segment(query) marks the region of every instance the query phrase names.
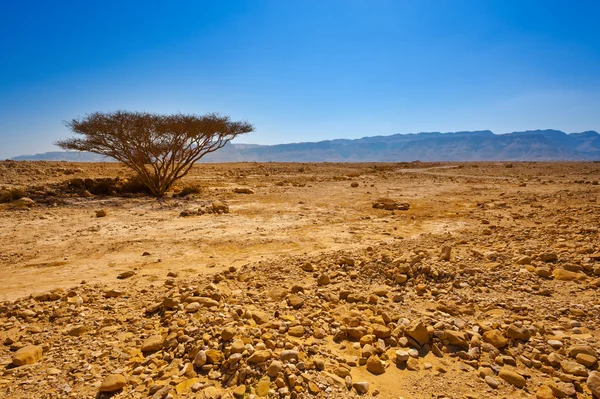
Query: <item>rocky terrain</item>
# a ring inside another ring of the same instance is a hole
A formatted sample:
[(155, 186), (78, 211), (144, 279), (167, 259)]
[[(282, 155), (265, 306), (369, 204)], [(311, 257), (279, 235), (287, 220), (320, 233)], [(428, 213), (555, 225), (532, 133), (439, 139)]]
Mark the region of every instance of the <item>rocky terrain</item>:
[(383, 398), (600, 398), (600, 296), (600, 163), (545, 163), (241, 164), (198, 165), (170, 197), (159, 202), (140, 193), (124, 168), (115, 163), (87, 164), (0, 161), (0, 397), (13, 398)]

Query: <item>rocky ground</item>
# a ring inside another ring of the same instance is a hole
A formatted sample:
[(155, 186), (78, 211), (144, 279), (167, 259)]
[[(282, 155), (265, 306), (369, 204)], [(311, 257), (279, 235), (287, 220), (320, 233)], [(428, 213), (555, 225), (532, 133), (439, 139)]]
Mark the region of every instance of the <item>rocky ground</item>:
[(411, 398), (590, 398), (600, 395), (599, 351), (600, 329), (600, 163), (353, 164), (253, 164), (199, 165), (175, 191), (176, 196), (160, 201), (127, 191), (127, 171), (116, 164), (22, 163), (0, 162), (0, 267), (0, 398), (342, 398), (346, 397)]

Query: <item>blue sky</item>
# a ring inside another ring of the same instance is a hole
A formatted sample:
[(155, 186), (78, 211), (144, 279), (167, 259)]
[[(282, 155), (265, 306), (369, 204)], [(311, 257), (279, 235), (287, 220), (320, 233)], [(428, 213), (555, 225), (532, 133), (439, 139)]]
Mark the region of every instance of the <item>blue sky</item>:
[(70, 136), (62, 121), (92, 112), (122, 109), (165, 113), (178, 112), (202, 114), (215, 111), (254, 123), (257, 131), (237, 141), (268, 144), (427, 131), (449, 131), (489, 129), (497, 133), (549, 127), (570, 132), (600, 129), (600, 34), (597, 27), (600, 1), (508, 0), (369, 0), (127, 1), (31, 1), (5, 0), (0, 3), (0, 158), (54, 150), (53, 141)]

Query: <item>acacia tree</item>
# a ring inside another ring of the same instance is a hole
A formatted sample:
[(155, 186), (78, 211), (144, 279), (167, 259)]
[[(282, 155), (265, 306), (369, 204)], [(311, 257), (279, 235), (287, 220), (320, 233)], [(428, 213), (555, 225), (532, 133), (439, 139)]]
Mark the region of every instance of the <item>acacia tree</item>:
[(89, 114), (82, 118), (65, 122), (66, 126), (83, 137), (66, 139), (55, 143), (59, 147), (69, 150), (87, 151), (107, 156), (122, 162), (136, 172), (142, 182), (154, 196), (161, 197), (171, 188), (175, 181), (185, 176), (196, 162), (205, 155), (219, 149), (239, 135), (252, 132), (255, 128), (246, 121), (234, 122), (228, 117), (213, 113), (202, 116), (182, 114), (163, 115), (139, 112), (117, 111), (109, 113), (100, 112)]

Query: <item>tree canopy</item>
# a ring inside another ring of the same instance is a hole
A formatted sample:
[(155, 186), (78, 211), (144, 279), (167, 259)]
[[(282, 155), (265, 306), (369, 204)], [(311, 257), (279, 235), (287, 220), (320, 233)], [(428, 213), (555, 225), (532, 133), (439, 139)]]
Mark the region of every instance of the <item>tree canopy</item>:
[(141, 112), (118, 111), (107, 113), (96, 112), (64, 123), (74, 133), (82, 136), (59, 141), (54, 144), (64, 149), (92, 152), (110, 157), (122, 162), (135, 171), (154, 196), (162, 197), (171, 188), (175, 181), (185, 176), (196, 162), (204, 156), (221, 148), (236, 137), (254, 130), (254, 126), (245, 121), (231, 121), (229, 117), (213, 113), (200, 116), (192, 114), (180, 114), (164, 115)]

